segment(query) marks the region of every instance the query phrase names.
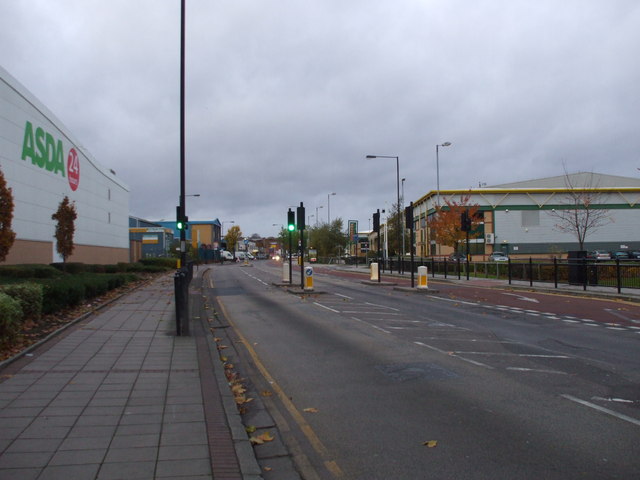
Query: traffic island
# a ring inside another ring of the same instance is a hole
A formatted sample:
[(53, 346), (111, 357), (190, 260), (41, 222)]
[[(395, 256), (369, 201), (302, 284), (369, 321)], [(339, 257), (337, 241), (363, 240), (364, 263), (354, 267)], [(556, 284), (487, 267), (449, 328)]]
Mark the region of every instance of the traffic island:
[(426, 294), (430, 294), (439, 293), (439, 290), (435, 289), (427, 288), (421, 288), (407, 287), (397, 286), (393, 288), (393, 290), (411, 293)]
[(398, 284), (395, 282), (383, 281), (369, 280), (365, 280), (360, 283), (367, 285), (374, 286), (395, 286)]

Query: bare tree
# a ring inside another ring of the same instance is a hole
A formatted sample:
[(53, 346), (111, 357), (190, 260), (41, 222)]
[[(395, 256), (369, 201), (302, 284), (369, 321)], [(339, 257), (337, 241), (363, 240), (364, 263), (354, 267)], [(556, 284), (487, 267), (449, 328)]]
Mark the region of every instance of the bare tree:
[(550, 214), (557, 222), (554, 227), (557, 231), (573, 234), (578, 241), (580, 250), (584, 250), (584, 245), (586, 237), (604, 226), (613, 222), (609, 209), (603, 208), (603, 197), (593, 173), (584, 173), (580, 175), (569, 175), (565, 169), (564, 179), (567, 190), (564, 201), (559, 208), (552, 210)]

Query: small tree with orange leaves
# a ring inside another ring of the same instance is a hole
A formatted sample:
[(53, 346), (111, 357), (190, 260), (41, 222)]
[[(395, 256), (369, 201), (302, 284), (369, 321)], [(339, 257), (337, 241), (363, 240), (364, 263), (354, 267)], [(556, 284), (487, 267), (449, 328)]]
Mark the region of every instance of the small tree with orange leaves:
[(460, 196), (460, 201), (450, 200), (445, 199), (445, 205), (439, 208), (435, 214), (429, 220), (430, 231), (438, 244), (454, 247), (454, 252), (458, 253), (460, 245), (465, 241), (467, 234), (461, 227), (461, 219), (463, 212), (467, 211), (471, 220), (471, 230), (469, 233), (469, 238), (476, 238), (480, 236), (479, 232), (475, 231), (480, 220), (477, 216), (479, 209), (479, 204), (469, 204), (470, 195)]
[(77, 215), (75, 207), (75, 203), (70, 202), (69, 198), (66, 195), (59, 205), (58, 210), (53, 214), (51, 218), (57, 221), (55, 236), (57, 243), (56, 247), (57, 251), (63, 258), (63, 263), (66, 263), (67, 258), (73, 253), (74, 247), (73, 238), (75, 230), (75, 222)]
[(16, 234), (11, 230), (14, 206), (12, 193), (12, 189), (8, 188), (2, 170), (0, 170), (0, 262), (4, 261), (14, 243)]

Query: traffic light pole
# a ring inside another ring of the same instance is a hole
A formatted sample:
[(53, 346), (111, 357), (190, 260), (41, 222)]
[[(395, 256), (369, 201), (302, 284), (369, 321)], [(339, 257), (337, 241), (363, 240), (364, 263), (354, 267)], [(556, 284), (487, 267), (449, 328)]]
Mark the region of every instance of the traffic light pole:
[[(180, 220), (184, 221), (184, 217), (186, 212), (185, 205), (185, 9), (185, 4), (186, 0), (182, 0), (181, 5), (181, 46), (180, 69), (180, 209), (183, 218)], [(185, 229), (186, 225), (184, 225), (180, 232), (180, 246), (181, 260), (180, 265), (182, 268), (186, 266), (186, 234)]]

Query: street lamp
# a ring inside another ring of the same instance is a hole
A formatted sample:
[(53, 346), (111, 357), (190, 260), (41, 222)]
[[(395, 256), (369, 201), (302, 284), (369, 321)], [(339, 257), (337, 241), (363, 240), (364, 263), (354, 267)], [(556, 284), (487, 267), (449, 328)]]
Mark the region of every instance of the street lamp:
[(441, 206), (440, 205), (440, 193), (439, 172), (439, 148), (440, 146), (445, 147), (451, 146), (451, 142), (445, 142), (442, 144), (437, 144), (436, 147), (436, 157), (437, 179), (437, 207)]
[(328, 207), (327, 214), (328, 222), (326, 223), (330, 224), (330, 196), (334, 196), (337, 194), (334, 192), (327, 194), (328, 199), (327, 204), (328, 202)]
[(318, 219), (318, 210), (321, 208), (323, 208), (323, 206), (318, 206), (320, 207), (316, 207), (315, 224), (317, 227)]
[(367, 159), (382, 158), (396, 158), (397, 188), (397, 205), (398, 209), (396, 221), (397, 237), (398, 261), (398, 271), (400, 272), (401, 267), (400, 256), (400, 243), (401, 245), (400, 236), (401, 232), (400, 217), (401, 217), (400, 210), (400, 188), (399, 165), (399, 156), (375, 155), (367, 155), (366, 157)]
[[(406, 254), (405, 245), (405, 235), (407, 227), (406, 224), (404, 215), (403, 213), (402, 220), (403, 225), (402, 236), (402, 249), (403, 261), (404, 259)], [(402, 178), (401, 180), (402, 190), (401, 198), (402, 202), (402, 207), (401, 211), (404, 212), (404, 202), (405, 198), (404, 191), (404, 185), (406, 178)]]

